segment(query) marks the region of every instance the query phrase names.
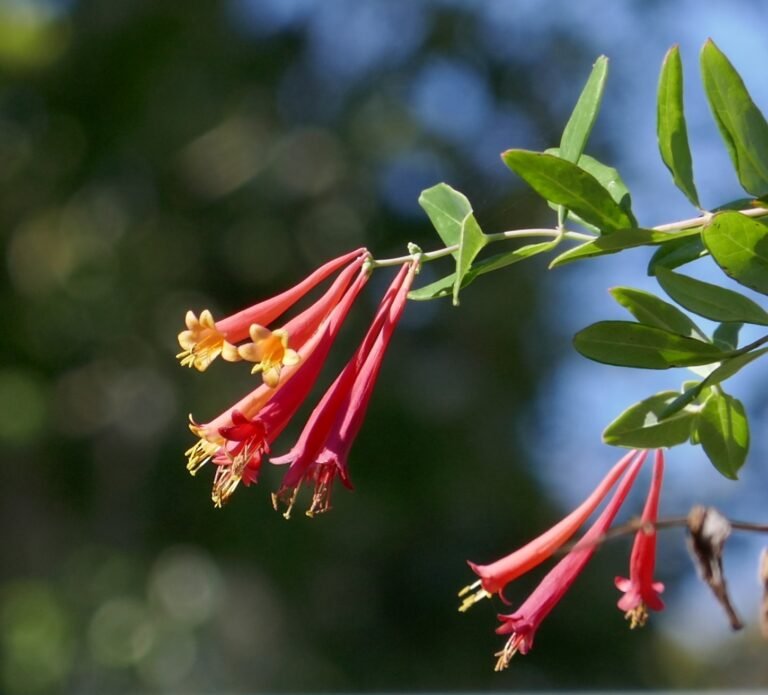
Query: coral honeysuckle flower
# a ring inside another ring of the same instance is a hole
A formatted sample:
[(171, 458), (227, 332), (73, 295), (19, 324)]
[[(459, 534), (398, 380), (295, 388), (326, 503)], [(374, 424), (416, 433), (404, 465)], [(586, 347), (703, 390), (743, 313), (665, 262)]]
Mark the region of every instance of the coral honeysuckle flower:
[(615, 577), (615, 586), (625, 594), (618, 600), (618, 607), (625, 612), (625, 616), (630, 622), (630, 628), (642, 627), (648, 619), (648, 609), (659, 611), (665, 607), (659, 595), (665, 587), (662, 583), (653, 581), (656, 555), (656, 530), (652, 525), (657, 521), (660, 492), (664, 473), (664, 455), (662, 450), (656, 450), (651, 485), (641, 519), (642, 527), (636, 532), (630, 559), (630, 578)]
[(311, 391), (333, 343), (352, 304), (367, 280), (367, 273), (361, 268), (356, 279), (348, 288), (339, 302), (308, 341), (299, 350), (300, 360), (285, 370), (291, 372), (276, 389), (263, 384), (215, 419), (202, 425), (194, 424), (190, 428), (201, 439), (188, 452), (188, 470), (194, 474), (206, 461), (211, 460), (217, 467), (212, 494), (215, 506), (222, 506), (242, 481), (246, 486), (257, 481), (263, 457)]
[(242, 358), (256, 363), (252, 370), (252, 374), (261, 370), (264, 383), (273, 388), (277, 386), (283, 366), (291, 366), (299, 363), (299, 356), (296, 350), (288, 347), (288, 333), (283, 328), (272, 331), (257, 324), (252, 324), (249, 333), (252, 342), (238, 348), (238, 353)]
[(373, 321), (360, 346), (311, 414), (297, 442), (287, 455), (270, 459), (272, 463), (280, 464), (291, 463), (278, 491), (273, 496), (273, 503), (276, 508), (281, 501), (287, 507), (284, 516), (289, 517), (301, 482), (314, 482), (314, 493), (307, 515), (329, 511), (333, 481), (338, 476), (343, 484), (350, 488), (347, 463), (348, 454), (361, 425), (389, 342), (404, 309), (410, 287), (417, 268), (414, 262), (403, 266), (382, 300)]
[(178, 340), (182, 350), (177, 356), (183, 366), (193, 367), (199, 371), (204, 371), (220, 354), (225, 360), (234, 361), (241, 359), (235, 344), (247, 338), (252, 324), (265, 326), (272, 322), (321, 282), (345, 265), (358, 259), (362, 262), (368, 255), (367, 249), (361, 248), (331, 260), (316, 270), (301, 282), (284, 292), (218, 321), (214, 321), (211, 311), (203, 310), (199, 317), (191, 311), (187, 312), (185, 320), (186, 329), (179, 334)]
[(272, 389), (278, 385), (284, 367), (296, 365), (300, 359), (298, 350), (314, 335), (322, 322), (338, 304), (353, 278), (363, 266), (366, 256), (360, 255), (346, 268), (342, 271), (322, 297), (279, 329), (272, 331), (259, 324), (251, 324), (249, 331), (251, 342), (241, 345), (236, 349), (240, 358), (255, 363), (252, 373), (261, 371), (264, 383)]
[(488, 565), (479, 565), (468, 561), (469, 566), (481, 579), (463, 588), (459, 593), (459, 597), (466, 596), (459, 609), (462, 613), (479, 601), (503, 590), (504, 586), (543, 562), (572, 537), (602, 501), (630, 464), (637, 452), (633, 450), (616, 463), (600, 483), (584, 502), (567, 516), (548, 530), (524, 546), (501, 559)]
[(532, 648), (535, 634), (541, 623), (565, 594), (591, 558), (625, 500), (645, 460), (647, 452), (643, 451), (637, 453), (608, 504), (599, 517), (574, 547), (544, 578), (517, 610), (513, 614), (497, 616), (503, 624), (496, 630), (497, 634), (506, 634), (510, 635), (503, 649), (497, 653), (496, 672), (505, 669), (514, 655), (518, 652), (525, 654)]

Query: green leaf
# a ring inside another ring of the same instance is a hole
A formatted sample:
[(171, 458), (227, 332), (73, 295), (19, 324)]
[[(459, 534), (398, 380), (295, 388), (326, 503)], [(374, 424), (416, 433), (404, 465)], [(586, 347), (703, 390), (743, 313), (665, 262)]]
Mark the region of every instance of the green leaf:
[(699, 201), (693, 178), (692, 161), (684, 113), (682, 64), (678, 46), (673, 46), (667, 53), (663, 62), (658, 87), (657, 110), (657, 130), (659, 147), (662, 159), (672, 175), (675, 184), (696, 207), (700, 207)]
[(737, 212), (728, 211), (715, 214), (701, 234), (705, 245), (716, 262), (725, 273), (740, 283), (764, 294), (768, 294), (768, 226)]
[(632, 322), (616, 321), (603, 321), (591, 325), (576, 334), (573, 340), (576, 350), (590, 359), (612, 365), (653, 369), (663, 369), (686, 366), (708, 364), (720, 361), (729, 355), (714, 345), (657, 328)]
[(760, 325), (768, 325), (768, 313), (752, 300), (739, 293), (714, 284), (695, 279), (660, 267), (656, 272), (657, 280), (666, 293), (677, 303), (696, 314), (715, 321), (748, 323)]
[(700, 235), (701, 228), (695, 228), (695, 234), (681, 237), (677, 235), (675, 239), (659, 247), (653, 255), (648, 265), (647, 274), (651, 276), (655, 275), (655, 268), (662, 267), (673, 269), (698, 259), (708, 254)]
[[(628, 189), (617, 169), (604, 164), (589, 155), (582, 154), (577, 163), (579, 167), (596, 178), (625, 212), (632, 222), (632, 227), (636, 226), (636, 220), (631, 209), (631, 197)], [(567, 215), (576, 222), (595, 231), (598, 229), (585, 221), (572, 211)], [(543, 153), (561, 157), (559, 148), (549, 148)], [(549, 205), (554, 208), (554, 204)]]
[(660, 415), (670, 401), (677, 397), (677, 391), (663, 391), (632, 405), (618, 416), (603, 432), (603, 439), (607, 444), (648, 449), (649, 448), (670, 447), (688, 441), (696, 418), (696, 411), (683, 410), (666, 419), (661, 419)]
[(471, 205), (464, 195), (444, 183), (422, 191), (418, 202), (427, 213), (441, 238), (446, 246), (458, 245), (458, 250), (452, 254), (456, 260), (456, 269), (453, 287), (453, 305), (459, 305), (459, 293), (462, 286), (462, 280), (471, 267), (474, 259), (487, 242), (487, 237), (483, 233), (474, 217)]
[(699, 415), (696, 429), (699, 440), (706, 454), (717, 470), (727, 478), (737, 479), (739, 471), (746, 459), (750, 441), (748, 420), (742, 402), (724, 393), (713, 392), (706, 401)]
[(610, 290), (611, 295), (641, 323), (681, 335), (707, 341), (707, 337), (703, 332), (688, 316), (673, 305), (666, 302), (651, 293), (627, 287), (617, 287)]
[[(511, 251), (495, 255), (474, 264), (470, 270), (464, 275), (461, 281), (461, 289), (463, 289), (481, 275), (518, 262), (551, 249), (557, 245), (558, 241), (551, 241), (527, 245)], [(452, 294), (456, 277), (456, 272), (415, 290), (410, 291), (408, 295), (409, 300), (422, 301), (435, 299), (447, 296)]]
[(572, 210), (588, 223), (593, 224), (605, 233), (632, 227), (633, 221), (596, 178), (576, 165), (557, 156), (523, 150), (508, 150), (502, 154), (502, 159), (509, 168), (520, 176), (538, 193), (547, 200)]
[(705, 386), (711, 386), (722, 382), (739, 372), (745, 366), (768, 352), (768, 348), (761, 348), (761, 349), (739, 354), (733, 357), (727, 359), (705, 379)]
[(726, 350), (735, 350), (738, 346), (738, 337), (743, 324), (738, 322), (723, 322), (714, 330), (712, 338), (714, 343), (719, 347)]
[(752, 100), (740, 76), (725, 56), (712, 41), (708, 40), (701, 51), (701, 66), (704, 88), (716, 122), (727, 148), (742, 187), (756, 197), (768, 193), (768, 126), (762, 114)]
[(579, 161), (599, 111), (608, 71), (608, 58), (601, 55), (596, 61), (563, 132), (560, 143), (561, 157), (566, 160), (575, 163)]
[(737, 373), (745, 366), (768, 352), (768, 347), (745, 353), (726, 359), (703, 380), (685, 389), (683, 393), (668, 405), (666, 410), (662, 412), (661, 417), (667, 417), (691, 402), (707, 389), (726, 380)]
[(666, 245), (674, 243), (683, 238), (699, 237), (700, 232), (699, 228), (688, 229), (675, 233), (663, 232), (640, 228), (621, 230), (595, 239), (570, 249), (556, 257), (550, 264), (551, 269), (574, 261), (616, 253), (624, 250), (641, 246), (654, 245)]

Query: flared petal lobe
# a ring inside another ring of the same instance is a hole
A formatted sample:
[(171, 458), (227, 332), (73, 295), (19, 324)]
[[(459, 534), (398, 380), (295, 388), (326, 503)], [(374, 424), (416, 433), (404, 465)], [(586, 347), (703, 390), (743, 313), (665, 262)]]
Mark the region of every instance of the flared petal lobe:
[(659, 595), (664, 589), (663, 583), (653, 581), (653, 575), (655, 570), (657, 534), (654, 525), (658, 518), (658, 508), (664, 470), (664, 455), (662, 450), (656, 450), (651, 485), (641, 518), (641, 527), (636, 533), (630, 558), (630, 578), (616, 577), (615, 586), (625, 594), (618, 600), (618, 607), (625, 613), (625, 617), (630, 621), (630, 628), (641, 627), (647, 622), (648, 610), (660, 611), (665, 606)]
[(330, 509), (330, 497), (333, 481), (338, 476), (344, 484), (350, 487), (347, 468), (347, 456), (361, 425), (389, 342), (403, 311), (416, 268), (415, 263), (403, 266), (385, 294), (369, 329), (355, 353), (313, 411), (296, 444), (287, 455), (271, 459), (274, 464), (291, 463), (278, 491), (273, 497), (274, 504), (283, 503), (286, 508), (285, 515), (289, 516), (299, 486), (304, 482), (313, 482), (315, 489), (311, 505), (307, 513), (311, 515)]
[(503, 591), (505, 585), (526, 573), (546, 560), (575, 534), (602, 501), (633, 460), (637, 452), (633, 450), (616, 463), (586, 500), (567, 516), (547, 531), (516, 551), (493, 563), (486, 565), (479, 565), (468, 561), (472, 570), (480, 577), (479, 581), (467, 586), (458, 595), (464, 598), (459, 610), (463, 612), (482, 599)]
[[(205, 442), (195, 454), (201, 457), (205, 452), (217, 467), (212, 496), (215, 506), (222, 506), (242, 481), (246, 485), (257, 481), (263, 457), (311, 391), (352, 304), (367, 280), (367, 274), (361, 267), (355, 280), (315, 333), (300, 349), (300, 360), (286, 369), (290, 374), (284, 374), (277, 389), (263, 384), (215, 419), (203, 425), (195, 425), (193, 431)], [(214, 453), (210, 453), (211, 446), (216, 446)]]
[(199, 371), (204, 371), (220, 354), (226, 361), (236, 361), (241, 359), (236, 344), (246, 339), (252, 324), (267, 326), (284, 313), (316, 286), (332, 274), (347, 264), (357, 261), (361, 264), (369, 253), (364, 248), (356, 250), (333, 259), (317, 269), (301, 282), (280, 294), (249, 307), (226, 318), (215, 321), (209, 310), (203, 310), (199, 317), (191, 311), (187, 312), (185, 321), (186, 329), (179, 334), (178, 340), (182, 350), (177, 356), (183, 366), (193, 367)]
[(503, 624), (495, 631), (499, 634), (509, 634), (510, 636), (503, 649), (495, 655), (499, 658), (494, 669), (498, 671), (506, 668), (514, 655), (518, 652), (525, 654), (532, 648), (536, 632), (542, 622), (562, 598), (582, 571), (595, 552), (600, 541), (609, 528), (625, 500), (645, 460), (647, 452), (643, 451), (635, 454), (634, 458), (608, 504), (599, 517), (574, 547), (544, 578), (518, 609), (513, 614), (497, 616)]

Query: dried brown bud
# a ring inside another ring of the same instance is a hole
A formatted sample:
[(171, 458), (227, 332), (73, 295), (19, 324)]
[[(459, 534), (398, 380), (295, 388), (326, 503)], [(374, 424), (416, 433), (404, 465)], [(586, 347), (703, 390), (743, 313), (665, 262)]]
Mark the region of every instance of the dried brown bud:
[(727, 518), (713, 507), (694, 506), (688, 514), (689, 548), (702, 580), (709, 586), (727, 614), (732, 629), (737, 630), (744, 626), (734, 609), (727, 592), (722, 560), (724, 545), (731, 532), (731, 525)]

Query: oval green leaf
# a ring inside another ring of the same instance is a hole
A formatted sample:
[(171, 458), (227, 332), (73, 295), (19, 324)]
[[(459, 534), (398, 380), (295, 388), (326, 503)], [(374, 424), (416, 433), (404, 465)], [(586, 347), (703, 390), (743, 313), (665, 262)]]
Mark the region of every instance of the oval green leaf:
[(699, 236), (700, 230), (696, 228), (682, 231), (674, 234), (641, 228), (621, 230), (595, 239), (570, 249), (556, 257), (550, 264), (550, 269), (575, 261), (616, 253), (624, 250), (641, 246), (670, 244), (683, 237)]
[(702, 447), (715, 468), (725, 477), (736, 480), (748, 454), (750, 439), (748, 419), (742, 403), (728, 394), (713, 392), (704, 404), (697, 421), (696, 431)]
[(727, 357), (729, 353), (722, 351), (714, 345), (649, 326), (632, 322), (618, 321), (602, 321), (589, 326), (575, 335), (573, 341), (576, 350), (590, 359), (611, 365), (652, 369), (662, 369), (716, 363)]
[[(625, 212), (632, 222), (632, 227), (636, 226), (636, 220), (631, 209), (631, 196), (627, 186), (616, 168), (611, 167), (588, 155), (582, 154), (577, 163), (579, 167), (596, 178)], [(569, 218), (578, 223), (596, 231), (595, 227), (582, 219), (572, 211), (568, 211)], [(559, 148), (549, 148), (543, 153), (561, 157)], [(549, 203), (552, 208), (558, 207)]]
[[(550, 242), (543, 242), (527, 245), (511, 251), (497, 254), (474, 264), (461, 280), (461, 289), (463, 289), (481, 275), (491, 272), (526, 259), (554, 248), (558, 244), (558, 240)], [(408, 293), (408, 299), (416, 301), (425, 301), (444, 297), (452, 294), (456, 278), (456, 272)]]
[(673, 269), (698, 259), (708, 254), (700, 235), (701, 229), (696, 227), (694, 235), (683, 237), (676, 235), (674, 240), (660, 246), (654, 253), (648, 265), (647, 274), (653, 276), (657, 267), (662, 267)]
[(666, 293), (677, 303), (696, 314), (715, 321), (749, 323), (759, 325), (768, 325), (768, 313), (754, 301), (737, 292), (706, 282), (673, 272), (665, 268), (659, 267), (656, 272), (657, 280)]
[(762, 114), (752, 100), (740, 76), (726, 57), (712, 41), (708, 40), (701, 51), (701, 66), (704, 88), (718, 128), (725, 143), (742, 187), (748, 192), (756, 196), (768, 194), (768, 126)]
[(596, 178), (576, 165), (561, 158), (552, 155), (524, 150), (508, 150), (501, 155), (505, 164), (522, 178), (540, 195), (547, 200), (572, 210), (583, 219), (605, 233), (633, 227), (633, 221)]
[(675, 306), (648, 292), (626, 287), (617, 287), (610, 290), (611, 295), (637, 319), (640, 323), (656, 327), (670, 332), (704, 341), (708, 340), (705, 334), (688, 316)]
[(764, 294), (768, 294), (768, 225), (762, 223), (737, 212), (728, 211), (715, 214), (701, 234), (705, 245), (716, 262), (725, 273), (740, 283)]
[(663, 62), (659, 80), (657, 100), (657, 131), (659, 148), (662, 159), (672, 175), (675, 184), (696, 207), (700, 207), (699, 201), (693, 178), (692, 159), (688, 139), (683, 100), (683, 81), (682, 64), (678, 46), (673, 46), (666, 55)]
[(736, 350), (738, 347), (738, 338), (743, 324), (738, 322), (723, 322), (714, 331), (712, 337), (713, 343), (726, 350)]
[[(701, 382), (696, 382), (686, 388), (682, 394), (669, 404), (665, 410), (661, 413), (661, 417), (666, 417), (674, 413), (698, 397), (713, 386), (726, 380), (737, 373), (748, 364), (768, 352), (768, 347), (758, 350), (741, 354), (726, 359)], [(732, 326), (737, 324), (727, 324)]]
[(695, 410), (681, 410), (671, 417), (662, 420), (661, 414), (670, 402), (679, 395), (674, 391), (663, 391), (632, 405), (618, 416), (603, 432), (603, 439), (607, 444), (626, 447), (649, 448), (671, 447), (686, 442), (689, 438), (696, 419)]
[(596, 61), (562, 134), (560, 145), (560, 156), (564, 159), (571, 162), (577, 162), (582, 154), (600, 108), (608, 70), (608, 58), (602, 54)]
[(458, 245), (457, 251), (452, 254), (456, 260), (456, 270), (452, 290), (454, 306), (459, 304), (459, 295), (463, 279), (471, 267), (474, 259), (487, 242), (487, 238), (480, 228), (474, 216), (471, 205), (465, 196), (446, 184), (442, 183), (421, 192), (419, 203), (428, 215), (446, 246)]

